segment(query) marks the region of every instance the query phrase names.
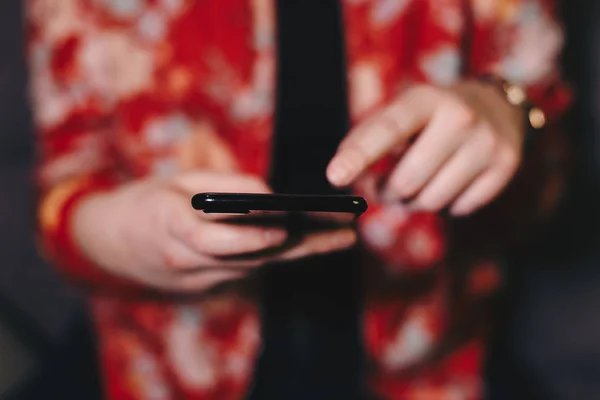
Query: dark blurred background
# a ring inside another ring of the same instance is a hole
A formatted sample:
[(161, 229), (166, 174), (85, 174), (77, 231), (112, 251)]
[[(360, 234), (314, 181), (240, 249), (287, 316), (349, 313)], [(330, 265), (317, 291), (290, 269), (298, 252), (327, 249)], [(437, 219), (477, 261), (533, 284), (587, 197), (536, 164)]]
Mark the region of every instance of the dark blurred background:
[(33, 232), (35, 195), (32, 180), (34, 156), (34, 146), (26, 92), (26, 69), (24, 53), (22, 2), (18, 0), (0, 1), (0, 393), (3, 399), (38, 399), (45, 398), (68, 399), (93, 399), (99, 392), (97, 388), (93, 343), (82, 299), (74, 290), (66, 285), (42, 259), (37, 251)]
[(574, 147), (574, 173), (570, 182), (570, 189), (557, 217), (548, 233), (528, 250), (513, 257), (509, 266), (509, 289), (504, 295), (504, 301), (498, 316), (505, 329), (496, 332), (497, 342), (491, 350), (492, 355), (488, 373), (488, 384), (491, 399), (600, 399), (600, 319), (597, 314), (600, 303), (600, 21), (600, 2), (585, 0), (562, 1), (563, 19), (566, 25), (567, 40), (563, 63), (566, 77), (571, 83), (575, 92), (575, 102), (567, 120), (568, 132)]
[[(491, 359), (488, 371), (489, 397), (493, 399), (600, 399), (600, 320), (595, 309), (600, 305), (600, 248), (598, 244), (600, 216), (600, 140), (597, 116), (600, 106), (600, 30), (597, 1), (571, 0), (563, 6), (568, 40), (565, 56), (565, 69), (576, 90), (577, 100), (570, 119), (570, 129), (577, 151), (576, 158), (577, 168), (572, 188), (556, 222), (545, 238), (527, 252), (514, 256), (509, 266), (509, 289), (499, 305), (498, 316), (505, 329), (497, 332), (497, 341), (490, 351)], [(0, 393), (3, 399), (92, 399), (101, 397), (94, 351), (94, 342), (82, 297), (60, 279), (38, 254), (33, 233), (35, 193), (31, 181), (34, 156), (32, 132), (26, 94), (26, 69), (23, 57), (22, 16), (21, 1), (5, 0), (0, 3), (0, 326)]]

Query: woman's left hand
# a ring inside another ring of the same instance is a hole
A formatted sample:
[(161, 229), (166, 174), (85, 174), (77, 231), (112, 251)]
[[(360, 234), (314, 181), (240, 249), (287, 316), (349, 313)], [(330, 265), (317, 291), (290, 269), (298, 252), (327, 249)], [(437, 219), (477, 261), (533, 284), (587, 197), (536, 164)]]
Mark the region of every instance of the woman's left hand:
[(369, 167), (384, 157), (402, 154), (382, 189), (381, 197), (386, 200), (405, 202), (415, 209), (434, 212), (449, 207), (452, 214), (456, 216), (468, 215), (492, 201), (508, 185), (520, 166), (525, 134), (524, 114), (522, 110), (510, 104), (499, 90), (491, 85), (477, 82), (464, 82), (450, 89), (445, 89), (424, 85), (409, 89), (388, 106), (354, 128), (343, 141), (327, 170), (328, 179), (334, 185), (339, 187), (352, 185)]

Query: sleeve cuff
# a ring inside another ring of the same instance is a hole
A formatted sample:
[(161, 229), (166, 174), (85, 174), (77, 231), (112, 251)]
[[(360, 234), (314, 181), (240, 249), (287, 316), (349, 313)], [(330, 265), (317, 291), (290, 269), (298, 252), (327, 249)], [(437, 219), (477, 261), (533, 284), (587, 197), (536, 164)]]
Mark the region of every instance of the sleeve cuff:
[(109, 291), (129, 294), (148, 291), (144, 287), (106, 272), (97, 266), (84, 255), (76, 243), (72, 234), (72, 224), (75, 207), (86, 197), (93, 194), (114, 189), (119, 183), (115, 178), (105, 174), (98, 174), (90, 177), (72, 179), (56, 186), (44, 195), (39, 206), (39, 225), (42, 246), (46, 255), (60, 270), (72, 280), (85, 287), (94, 291)]

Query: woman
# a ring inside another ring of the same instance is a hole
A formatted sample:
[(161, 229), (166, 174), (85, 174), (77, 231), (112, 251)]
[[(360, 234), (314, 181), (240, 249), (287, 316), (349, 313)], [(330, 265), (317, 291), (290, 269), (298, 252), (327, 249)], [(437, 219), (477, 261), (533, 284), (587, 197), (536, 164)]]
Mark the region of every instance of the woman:
[[(169, 398), (242, 398), (248, 390), (260, 341), (256, 283), (250, 272), (264, 265), (331, 253), (351, 247), (357, 238), (351, 229), (310, 235), (296, 247), (262, 260), (234, 257), (280, 245), (289, 234), (285, 230), (222, 224), (190, 210), (190, 195), (205, 191), (266, 192), (276, 102), (276, 10), (273, 0), (200, 1), (194, 0), (29, 0), (28, 7), (34, 107), (41, 146), (40, 180), (43, 194), (40, 204), (41, 236), (49, 257), (67, 274), (89, 288), (98, 329), (108, 398), (114, 399)], [(549, 169), (540, 156), (555, 155), (553, 128), (568, 100), (555, 67), (562, 40), (550, 0), (411, 0), (342, 1), (351, 128), (326, 170), (331, 185), (349, 188), (367, 197), (372, 209), (359, 223), (366, 273), (363, 327), (371, 392), (387, 399), (479, 398), (484, 332), (477, 306), (498, 286), (495, 256), (510, 244), (503, 241), (513, 223), (533, 222), (553, 207), (557, 185), (556, 162)], [(520, 168), (527, 130), (524, 121), (548, 131), (533, 139), (522, 171), (530, 196), (510, 197), (510, 191), (484, 212), (475, 212), (498, 197)], [(437, 215), (447, 208), (453, 217), (467, 217), (462, 224)], [(446, 252), (446, 230), (454, 241)], [(474, 230), (483, 222), (487, 230)], [(307, 155), (302, 165), (313, 163)]]

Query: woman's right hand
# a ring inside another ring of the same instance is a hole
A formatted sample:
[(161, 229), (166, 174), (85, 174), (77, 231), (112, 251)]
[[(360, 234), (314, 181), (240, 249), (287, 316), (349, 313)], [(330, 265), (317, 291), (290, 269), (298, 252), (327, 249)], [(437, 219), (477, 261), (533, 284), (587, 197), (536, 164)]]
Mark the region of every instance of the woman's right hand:
[(267, 185), (259, 178), (238, 174), (203, 172), (190, 172), (168, 180), (149, 179), (127, 185), (113, 192), (93, 196), (87, 199), (75, 210), (73, 229), (75, 240), (85, 255), (101, 268), (116, 275), (162, 290), (185, 291), (205, 290), (222, 282), (243, 277), (255, 268), (270, 262), (291, 260), (345, 249), (353, 245), (356, 240), (355, 232), (350, 228), (311, 234), (292, 247), (262, 258), (250, 258), (244, 259), (243, 255), (281, 246), (287, 240), (287, 232), (281, 228), (226, 224), (218, 221), (218, 216), (197, 212), (191, 207), (190, 200), (193, 194), (201, 192), (235, 192), (266, 193), (270, 191)]

